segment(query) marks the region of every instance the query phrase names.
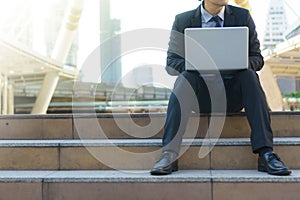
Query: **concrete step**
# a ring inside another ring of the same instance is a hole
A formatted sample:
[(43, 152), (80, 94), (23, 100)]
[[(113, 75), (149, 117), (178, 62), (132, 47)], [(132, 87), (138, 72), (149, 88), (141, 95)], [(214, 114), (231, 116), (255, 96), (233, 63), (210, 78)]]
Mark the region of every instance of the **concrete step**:
[(139, 199), (143, 200), (164, 199), (179, 199), (234, 200), (263, 200), (270, 199), (274, 200), (291, 199), (298, 199), (300, 194), (299, 190), (300, 186), (300, 170), (293, 170), (292, 176), (273, 176), (253, 170), (182, 170), (167, 176), (150, 176), (147, 171), (43, 171), (0, 171), (0, 189), (1, 199), (25, 199), (38, 200), (42, 199), (47, 200), (62, 200), (103, 199), (107, 200), (124, 199)]
[[(0, 140), (0, 170), (93, 170), (124, 169), (133, 170), (140, 169), (147, 170), (151, 169), (154, 163), (161, 155), (161, 139), (116, 139), (112, 140)], [(182, 148), (185, 152), (180, 158), (179, 163), (179, 169), (257, 169), (257, 156), (252, 153), (249, 139), (225, 139), (205, 141), (202, 139), (194, 139), (196, 140), (185, 139)], [(298, 159), (300, 150), (300, 137), (289, 138), (275, 138), (275, 150), (290, 168), (295, 169), (300, 169), (300, 160)], [(199, 149), (206, 150), (215, 145), (212, 151), (202, 158), (199, 157)]]
[[(89, 139), (101, 139), (106, 138), (117, 139), (140, 138), (161, 138), (163, 134), (163, 128), (165, 120), (165, 113), (139, 114), (78, 114), (51, 115), (22, 115), (0, 116), (0, 131), (1, 129), (0, 139)], [(271, 112), (273, 132), (275, 137), (295, 137), (300, 136), (300, 112)], [(246, 117), (244, 113), (227, 114), (221, 137), (224, 138), (248, 138), (250, 134), (250, 129)], [(190, 119), (185, 136), (187, 138), (193, 138), (195, 132), (197, 138), (202, 138), (206, 135), (209, 124), (210, 117), (207, 115), (198, 115), (194, 114)], [(216, 119), (222, 119), (220, 117)]]

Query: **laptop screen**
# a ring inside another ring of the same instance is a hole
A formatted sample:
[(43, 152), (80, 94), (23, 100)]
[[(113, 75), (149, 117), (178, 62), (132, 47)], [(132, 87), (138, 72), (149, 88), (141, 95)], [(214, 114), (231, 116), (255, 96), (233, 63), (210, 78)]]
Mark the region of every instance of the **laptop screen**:
[(210, 71), (221, 70), (219, 71), (233, 70), (248, 69), (248, 27), (224, 27), (222, 28), (189, 28), (185, 29), (185, 64), (186, 70)]

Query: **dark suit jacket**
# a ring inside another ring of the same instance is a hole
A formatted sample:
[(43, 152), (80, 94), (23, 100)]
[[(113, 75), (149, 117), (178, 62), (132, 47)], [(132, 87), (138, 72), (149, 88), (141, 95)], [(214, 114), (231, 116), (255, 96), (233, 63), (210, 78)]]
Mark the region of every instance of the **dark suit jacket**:
[[(184, 49), (184, 29), (194, 27), (202, 27), (201, 20), (201, 5), (197, 9), (185, 12), (178, 15), (175, 18), (171, 33), (167, 58), (167, 64), (166, 71), (171, 75), (177, 75), (185, 70)], [(248, 10), (241, 8), (236, 7), (229, 5), (225, 6), (224, 23), (224, 27), (247, 26), (249, 29), (249, 68), (255, 71), (259, 71), (263, 66), (264, 62), (261, 53), (259, 40), (257, 39), (257, 35), (254, 22)]]

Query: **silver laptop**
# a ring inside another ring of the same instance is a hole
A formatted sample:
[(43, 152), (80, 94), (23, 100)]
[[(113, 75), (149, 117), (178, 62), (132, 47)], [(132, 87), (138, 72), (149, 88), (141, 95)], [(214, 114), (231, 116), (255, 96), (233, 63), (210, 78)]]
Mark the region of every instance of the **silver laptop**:
[(185, 29), (185, 64), (186, 70), (211, 71), (220, 70), (220, 71), (248, 69), (248, 27), (224, 27), (222, 28), (189, 28)]

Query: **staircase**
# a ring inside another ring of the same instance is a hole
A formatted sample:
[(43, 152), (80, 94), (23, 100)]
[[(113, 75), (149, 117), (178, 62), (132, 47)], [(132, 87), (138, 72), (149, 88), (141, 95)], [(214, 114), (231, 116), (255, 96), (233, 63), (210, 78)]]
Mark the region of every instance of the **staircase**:
[[(0, 116), (0, 200), (37, 199), (41, 200), (82, 199), (101, 199), (106, 200), (127, 199), (131, 200), (138, 199), (175, 199), (234, 200), (299, 199), (300, 193), (300, 129), (300, 113), (294, 112), (273, 112), (271, 115), (274, 134), (274, 149), (292, 170), (292, 175), (284, 177), (268, 175), (257, 171), (257, 156), (252, 154), (249, 136), (250, 130), (244, 113), (231, 114), (227, 116), (221, 137), (208, 155), (201, 159), (198, 154), (201, 147), (210, 148), (212, 143), (203, 140), (207, 131), (209, 123), (209, 115), (195, 115), (190, 118), (183, 145), (184, 152), (179, 161), (179, 171), (167, 176), (149, 176), (149, 170), (160, 156), (162, 129), (166, 114), (96, 114), (52, 115), (26, 115)], [(192, 140), (194, 131), (197, 130), (196, 139)]]

